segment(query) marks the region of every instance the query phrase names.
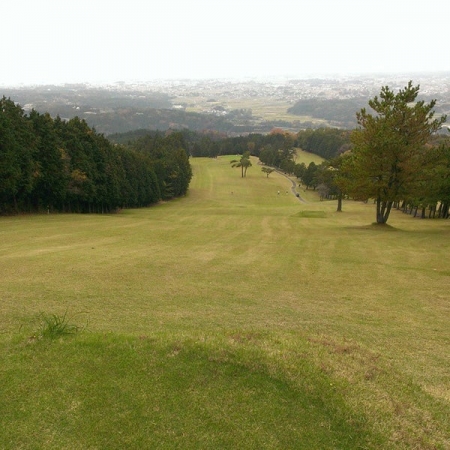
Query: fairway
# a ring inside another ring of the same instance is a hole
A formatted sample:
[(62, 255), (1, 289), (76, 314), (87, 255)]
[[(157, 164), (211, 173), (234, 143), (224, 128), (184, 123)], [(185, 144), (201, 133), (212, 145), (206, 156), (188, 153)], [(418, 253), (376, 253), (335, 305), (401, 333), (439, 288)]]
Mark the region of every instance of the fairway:
[[(343, 212), (337, 214), (335, 201), (322, 202), (308, 191), (305, 204), (292, 194), (290, 180), (275, 171), (267, 178), (254, 158), (245, 178), (230, 166), (231, 156), (214, 159), (192, 158), (193, 177), (187, 197), (143, 209), (125, 210), (113, 215), (51, 215), (0, 217), (1, 367), (0, 448), (206, 448), (255, 449), (450, 448), (450, 220), (420, 220), (393, 210), (388, 226), (374, 226), (375, 205), (344, 201)], [(69, 321), (85, 328), (80, 333), (49, 342), (36, 338), (41, 313), (66, 315)]]

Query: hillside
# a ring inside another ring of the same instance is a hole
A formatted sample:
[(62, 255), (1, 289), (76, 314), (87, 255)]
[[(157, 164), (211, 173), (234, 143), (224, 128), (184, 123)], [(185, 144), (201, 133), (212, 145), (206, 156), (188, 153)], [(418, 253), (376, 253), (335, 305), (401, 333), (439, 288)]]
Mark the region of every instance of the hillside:
[[(36, 216), (1, 217), (0, 261), (2, 300), (0, 323), (0, 385), (0, 448), (34, 449), (126, 448), (335, 449), (448, 449), (450, 434), (448, 291), (449, 287), (449, 221), (415, 219), (396, 210), (389, 227), (373, 226), (374, 204), (345, 201), (343, 213), (335, 213), (336, 202), (320, 201), (317, 196), (303, 203), (288, 191), (291, 182), (276, 172), (267, 178), (255, 162), (244, 179), (230, 165), (231, 157), (192, 158), (193, 178), (187, 196), (168, 203), (106, 215), (45, 214)], [(49, 329), (55, 320), (79, 328), (66, 335)]]

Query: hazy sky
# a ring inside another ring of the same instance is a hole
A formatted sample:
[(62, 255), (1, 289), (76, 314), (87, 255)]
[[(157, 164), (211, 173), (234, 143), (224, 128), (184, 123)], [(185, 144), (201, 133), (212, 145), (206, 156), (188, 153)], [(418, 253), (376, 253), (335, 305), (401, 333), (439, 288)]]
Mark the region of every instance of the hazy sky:
[(0, 85), (10, 84), (133, 81), (142, 81), (165, 78), (232, 78), (382, 72), (450, 71), (450, 0), (204, 0), (2, 0), (0, 6), (1, 26), (0, 53), (2, 60), (0, 71)]

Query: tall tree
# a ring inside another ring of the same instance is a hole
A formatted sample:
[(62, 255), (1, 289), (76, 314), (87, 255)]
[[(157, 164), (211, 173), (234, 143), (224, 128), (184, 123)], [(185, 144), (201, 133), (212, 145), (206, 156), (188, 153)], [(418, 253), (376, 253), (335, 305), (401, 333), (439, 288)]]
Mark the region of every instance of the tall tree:
[(160, 133), (143, 137), (134, 143), (133, 148), (139, 152), (144, 154), (150, 159), (159, 184), (159, 191), (162, 198), (167, 199), (184, 195), (186, 194), (192, 177), (192, 171), (189, 160), (189, 150), (182, 133), (178, 132), (173, 132), (165, 136)]
[(326, 195), (337, 199), (337, 212), (342, 212), (342, 202), (345, 190), (345, 174), (342, 170), (342, 164), (344, 156), (341, 155), (332, 159), (332, 160), (322, 162), (319, 168), (318, 179), (322, 185), (317, 186), (320, 194), (319, 187), (325, 185), (327, 189), (326, 191)]
[(247, 150), (242, 156), (239, 160), (234, 160), (230, 161), (230, 163), (233, 168), (236, 167), (240, 167), (241, 169), (241, 175), (243, 179), (246, 175), (247, 169), (252, 166), (252, 164), (250, 160), (250, 154)]
[(318, 184), (318, 178), (317, 180), (318, 171), (318, 167), (314, 162), (310, 162), (308, 166), (304, 172), (301, 178), (303, 183), (307, 188), (312, 187), (315, 189)]
[(35, 185), (31, 197), (35, 210), (59, 208), (63, 203), (68, 183), (68, 177), (65, 170), (62, 150), (62, 144), (55, 129), (54, 122), (48, 113), (44, 114), (40, 114), (36, 111), (32, 110), (29, 116), (36, 138), (36, 154)]
[(36, 139), (31, 126), (22, 108), (11, 100), (4, 97), (0, 100), (0, 212), (5, 211), (17, 211), (28, 209), (29, 194), (33, 189), (35, 181), (36, 167), (35, 157)]
[[(449, 216), (450, 202), (450, 141), (447, 142), (431, 149), (430, 151), (435, 162), (428, 173), (428, 179), (424, 180), (425, 188), (422, 194), (421, 202), (416, 202), (416, 204), (420, 203), (423, 208), (429, 206), (431, 211), (436, 211), (436, 207), (439, 206), (439, 217), (448, 218)], [(423, 210), (422, 217), (425, 214)]]
[(426, 164), (426, 153), (424, 148), (431, 135), (438, 130), (446, 120), (445, 116), (434, 120), (434, 113), (435, 99), (428, 103), (416, 100), (419, 92), (419, 86), (413, 86), (411, 80), (407, 86), (395, 94), (388, 86), (382, 87), (380, 94), (369, 101), (369, 106), (375, 111), (376, 115), (369, 114), (364, 107), (356, 115), (359, 128), (352, 133), (351, 139), (354, 146), (352, 151), (353, 155), (346, 161), (351, 163), (351, 171), (353, 179), (351, 193), (361, 198), (374, 198), (376, 202), (376, 223), (383, 224), (387, 222), (393, 203), (411, 195), (411, 191), (417, 186), (417, 181)]

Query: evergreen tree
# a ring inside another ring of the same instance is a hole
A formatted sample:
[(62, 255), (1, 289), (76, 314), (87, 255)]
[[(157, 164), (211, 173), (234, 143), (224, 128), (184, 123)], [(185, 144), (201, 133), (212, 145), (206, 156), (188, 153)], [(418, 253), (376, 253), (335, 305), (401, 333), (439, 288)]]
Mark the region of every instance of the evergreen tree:
[(35, 156), (36, 160), (35, 183), (31, 198), (35, 210), (60, 208), (64, 201), (67, 189), (68, 179), (64, 164), (64, 153), (62, 150), (63, 145), (56, 132), (54, 122), (49, 114), (40, 114), (33, 109), (29, 116), (36, 138), (36, 151)]
[(0, 101), (0, 211), (4, 212), (11, 211), (19, 212), (30, 208), (29, 201), (29, 195), (32, 191), (34, 186), (37, 166), (35, 159), (36, 140), (30, 123), (27, 119), (22, 108), (9, 99), (3, 97)]
[(416, 100), (419, 92), (419, 86), (413, 86), (411, 80), (407, 86), (396, 94), (386, 86), (382, 88), (380, 95), (369, 101), (369, 106), (375, 111), (376, 115), (369, 114), (364, 107), (357, 115), (359, 128), (352, 133), (352, 142), (354, 146), (352, 151), (353, 157), (347, 160), (351, 165), (351, 171), (353, 180), (351, 193), (359, 197), (376, 199), (376, 222), (382, 224), (387, 222), (393, 203), (408, 197), (417, 185), (417, 181), (426, 164), (426, 154), (424, 147), (431, 135), (439, 129), (447, 118), (434, 119), (434, 113), (435, 99), (429, 103)]

